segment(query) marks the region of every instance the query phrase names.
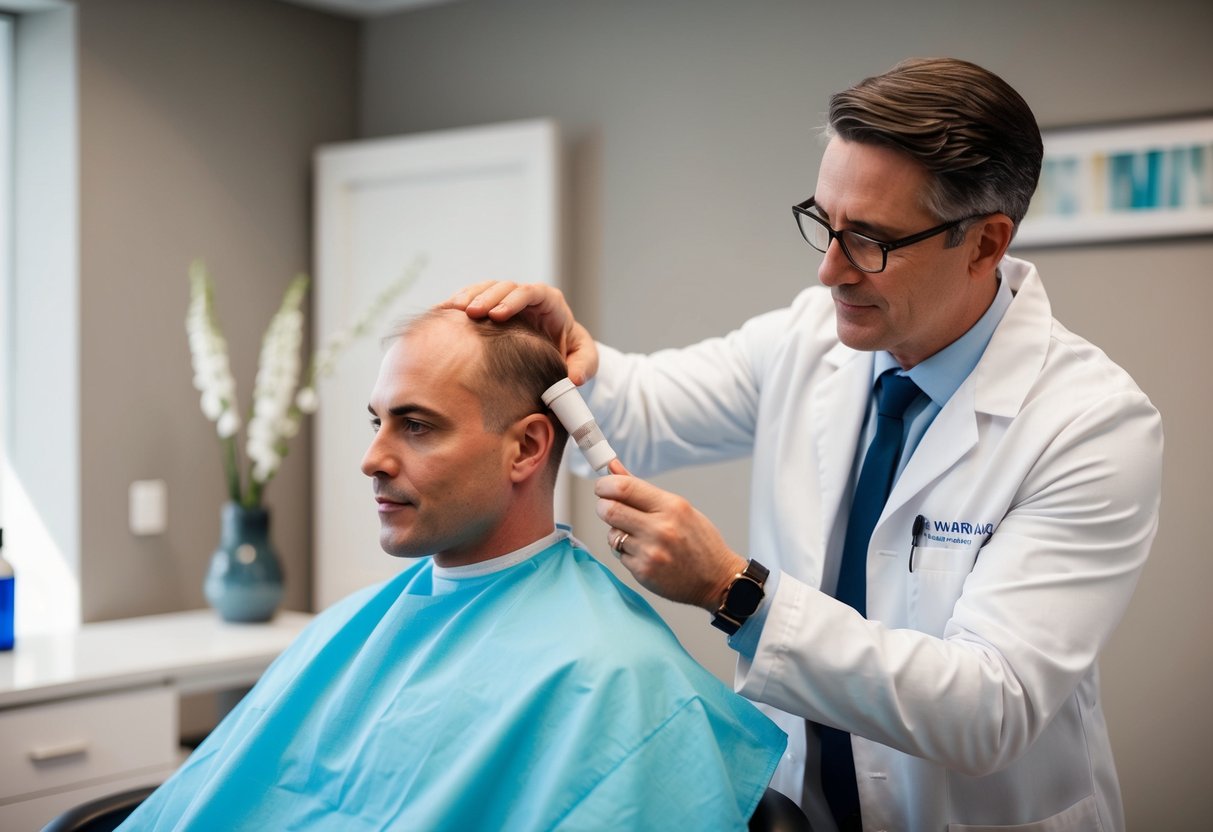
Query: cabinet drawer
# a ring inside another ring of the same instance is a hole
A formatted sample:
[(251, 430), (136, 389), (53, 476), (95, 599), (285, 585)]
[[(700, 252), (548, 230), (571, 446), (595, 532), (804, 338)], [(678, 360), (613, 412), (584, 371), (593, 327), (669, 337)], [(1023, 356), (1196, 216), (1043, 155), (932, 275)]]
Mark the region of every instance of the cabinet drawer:
[(107, 778), (141, 769), (173, 763), (177, 741), (177, 701), (175, 692), (169, 687), (154, 687), (0, 711), (0, 802), (27, 794), (69, 786), (96, 778)]

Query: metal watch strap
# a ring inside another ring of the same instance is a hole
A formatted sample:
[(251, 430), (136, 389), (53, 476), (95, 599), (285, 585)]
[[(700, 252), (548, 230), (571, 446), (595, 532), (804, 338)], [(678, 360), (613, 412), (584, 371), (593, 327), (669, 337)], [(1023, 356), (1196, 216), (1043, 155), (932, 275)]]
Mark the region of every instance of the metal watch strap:
[[(763, 597), (765, 582), (769, 576), (769, 570), (754, 559), (750, 559), (744, 571), (735, 575), (724, 594), (724, 598), (710, 623), (730, 636), (734, 635), (751, 615), (755, 612)], [(749, 598), (752, 602), (744, 609), (729, 608), (740, 582), (744, 582), (752, 587)]]

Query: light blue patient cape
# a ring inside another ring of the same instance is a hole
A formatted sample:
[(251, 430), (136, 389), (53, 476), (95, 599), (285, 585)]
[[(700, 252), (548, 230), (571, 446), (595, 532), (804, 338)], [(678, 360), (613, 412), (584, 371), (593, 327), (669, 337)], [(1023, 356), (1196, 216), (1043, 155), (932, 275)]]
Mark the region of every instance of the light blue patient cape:
[(494, 574), (456, 580), (435, 580), (433, 560), (423, 558), (395, 578), (352, 595), (318, 616), (178, 771), (131, 816), (122, 830), (418, 830), (743, 830), (783, 752), (787, 738), (773, 723), (694, 661), (651, 607), (562, 532), (537, 554)]

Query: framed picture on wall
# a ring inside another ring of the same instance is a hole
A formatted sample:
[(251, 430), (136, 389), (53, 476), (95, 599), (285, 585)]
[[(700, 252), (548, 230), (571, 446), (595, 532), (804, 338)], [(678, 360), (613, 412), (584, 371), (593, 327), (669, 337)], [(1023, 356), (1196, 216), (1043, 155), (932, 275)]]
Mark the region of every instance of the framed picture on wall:
[(1030, 208), (1014, 241), (1016, 247), (1057, 245), (1213, 234), (1213, 114), (1118, 124), (1043, 130), (1044, 160), (1040, 181)]

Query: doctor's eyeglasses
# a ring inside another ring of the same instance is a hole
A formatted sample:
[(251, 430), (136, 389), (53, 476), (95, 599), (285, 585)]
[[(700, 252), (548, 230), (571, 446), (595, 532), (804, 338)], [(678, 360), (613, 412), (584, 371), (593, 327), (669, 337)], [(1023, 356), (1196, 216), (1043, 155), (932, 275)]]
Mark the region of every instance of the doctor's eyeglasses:
[(816, 250), (825, 254), (831, 241), (837, 239), (847, 260), (857, 269), (866, 273), (880, 273), (886, 268), (888, 252), (923, 241), (960, 225), (978, 215), (947, 222), (921, 232), (888, 242), (881, 241), (852, 230), (835, 231), (818, 212), (815, 205), (815, 197), (812, 196), (792, 209), (803, 238)]

